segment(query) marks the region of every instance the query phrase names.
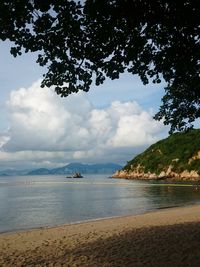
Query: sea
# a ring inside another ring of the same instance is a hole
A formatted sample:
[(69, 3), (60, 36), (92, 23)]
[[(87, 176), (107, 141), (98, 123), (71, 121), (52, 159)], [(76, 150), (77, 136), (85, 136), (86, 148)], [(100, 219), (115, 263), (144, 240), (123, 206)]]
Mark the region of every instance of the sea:
[(200, 203), (200, 187), (193, 184), (183, 183), (185, 184), (173, 184), (158, 182), (126, 180), (124, 179), (113, 179), (105, 175), (85, 175), (83, 179), (68, 178), (64, 175), (16, 176), (0, 176), (0, 233), (11, 232), (43, 227), (49, 227), (64, 224), (76, 223), (84, 221), (93, 220), (104, 218), (140, 214), (155, 210), (160, 209), (178, 206), (183, 206)]

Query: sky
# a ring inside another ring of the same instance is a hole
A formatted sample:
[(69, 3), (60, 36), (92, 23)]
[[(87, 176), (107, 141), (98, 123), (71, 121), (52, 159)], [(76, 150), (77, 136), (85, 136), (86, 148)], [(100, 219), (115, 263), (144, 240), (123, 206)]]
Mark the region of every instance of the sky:
[(45, 69), (36, 64), (36, 54), (26, 54), (14, 59), (9, 52), (10, 43), (6, 42), (0, 42), (0, 51), (1, 64), (0, 71), (0, 170), (11, 169), (30, 169), (43, 167), (50, 168), (66, 165), (71, 162), (94, 163), (112, 162), (124, 165), (129, 160), (155, 142), (168, 136), (168, 128), (160, 122), (154, 121), (152, 117), (158, 111), (164, 91), (164, 82), (158, 85), (152, 84), (144, 86), (138, 77), (125, 73), (117, 80), (108, 80), (102, 85), (97, 87), (93, 85), (88, 93), (81, 92), (77, 94), (73, 94), (66, 98), (62, 98), (55, 93), (53, 88), (40, 88), (40, 83)]

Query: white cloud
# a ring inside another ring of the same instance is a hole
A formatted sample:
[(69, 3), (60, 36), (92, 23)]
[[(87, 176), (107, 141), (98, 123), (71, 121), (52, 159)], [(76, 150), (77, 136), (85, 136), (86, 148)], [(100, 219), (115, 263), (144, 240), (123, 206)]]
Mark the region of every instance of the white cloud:
[(9, 140), (10, 139), (9, 136), (1, 134), (0, 135), (0, 148), (2, 148)]
[(117, 129), (113, 137), (109, 140), (110, 144), (114, 146), (115, 147), (128, 147), (133, 146), (133, 147), (147, 144), (151, 144), (157, 140), (157, 138), (156, 134), (158, 134), (161, 130), (162, 132), (162, 125), (157, 122), (153, 120), (149, 113), (143, 111), (139, 114), (125, 115), (120, 117), (118, 121), (118, 124)]
[(37, 164), (40, 162), (44, 165), (58, 164), (74, 160), (87, 161), (109, 161), (116, 160), (117, 155), (120, 157), (121, 150), (128, 155), (135, 149), (146, 146), (158, 140), (159, 136), (164, 130), (164, 126), (159, 122), (154, 121), (149, 111), (144, 111), (135, 101), (131, 101), (123, 103), (119, 101), (114, 101), (108, 107), (100, 109), (94, 108), (92, 104), (87, 98), (87, 94), (84, 93), (74, 94), (66, 98), (61, 98), (55, 94), (53, 90), (45, 88), (40, 88), (40, 81), (38, 81), (28, 88), (23, 88), (11, 92), (7, 105), (10, 116), (10, 128), (6, 135), (0, 135), (0, 145), (2, 152), (0, 152), (0, 159), (6, 161), (12, 160), (27, 161)]
[(8, 104), (10, 111), (10, 116), (11, 126), (9, 131), (10, 139), (5, 148), (10, 151), (31, 150), (50, 151), (75, 150), (79, 148), (84, 148), (89, 145), (85, 143), (85, 138), (88, 133), (87, 129), (85, 126), (85, 121), (87, 121), (88, 113), (91, 109), (90, 103), (81, 95), (74, 95), (66, 99), (62, 99), (56, 95), (53, 91), (46, 88), (42, 90), (39, 86), (41, 81), (37, 81), (28, 89), (23, 88), (12, 92)]

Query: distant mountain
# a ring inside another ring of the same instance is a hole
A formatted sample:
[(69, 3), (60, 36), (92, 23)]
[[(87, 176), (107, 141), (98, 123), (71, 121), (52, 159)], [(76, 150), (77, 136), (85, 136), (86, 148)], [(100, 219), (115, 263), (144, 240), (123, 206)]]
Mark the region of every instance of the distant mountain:
[(5, 173), (0, 173), (0, 176), (11, 176)]
[(19, 170), (11, 169), (8, 169), (0, 171), (0, 176), (20, 176), (25, 175), (31, 170)]
[(98, 164), (89, 164), (75, 163), (71, 163), (62, 167), (51, 169), (42, 168), (34, 170), (31, 171), (26, 174), (29, 175), (35, 175), (62, 174), (72, 174), (76, 172), (80, 172), (82, 174), (109, 174), (113, 173), (122, 168), (122, 166), (117, 164), (112, 163)]
[(50, 174), (50, 170), (49, 170), (45, 168), (38, 168), (40, 169), (33, 170), (27, 173), (27, 175), (45, 175)]

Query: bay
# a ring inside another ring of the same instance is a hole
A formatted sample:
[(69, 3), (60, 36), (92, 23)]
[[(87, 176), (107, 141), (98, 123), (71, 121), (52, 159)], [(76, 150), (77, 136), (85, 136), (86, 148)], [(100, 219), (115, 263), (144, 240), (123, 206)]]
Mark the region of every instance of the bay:
[(109, 217), (140, 214), (158, 209), (169, 207), (188, 205), (196, 203), (200, 203), (200, 188), (191, 184), (169, 184), (158, 182), (134, 181), (118, 179), (109, 179), (107, 175), (87, 175), (82, 179), (68, 179), (63, 175), (43, 175), (41, 176), (5, 176), (0, 177), (0, 232), (8, 232), (64, 224)]

